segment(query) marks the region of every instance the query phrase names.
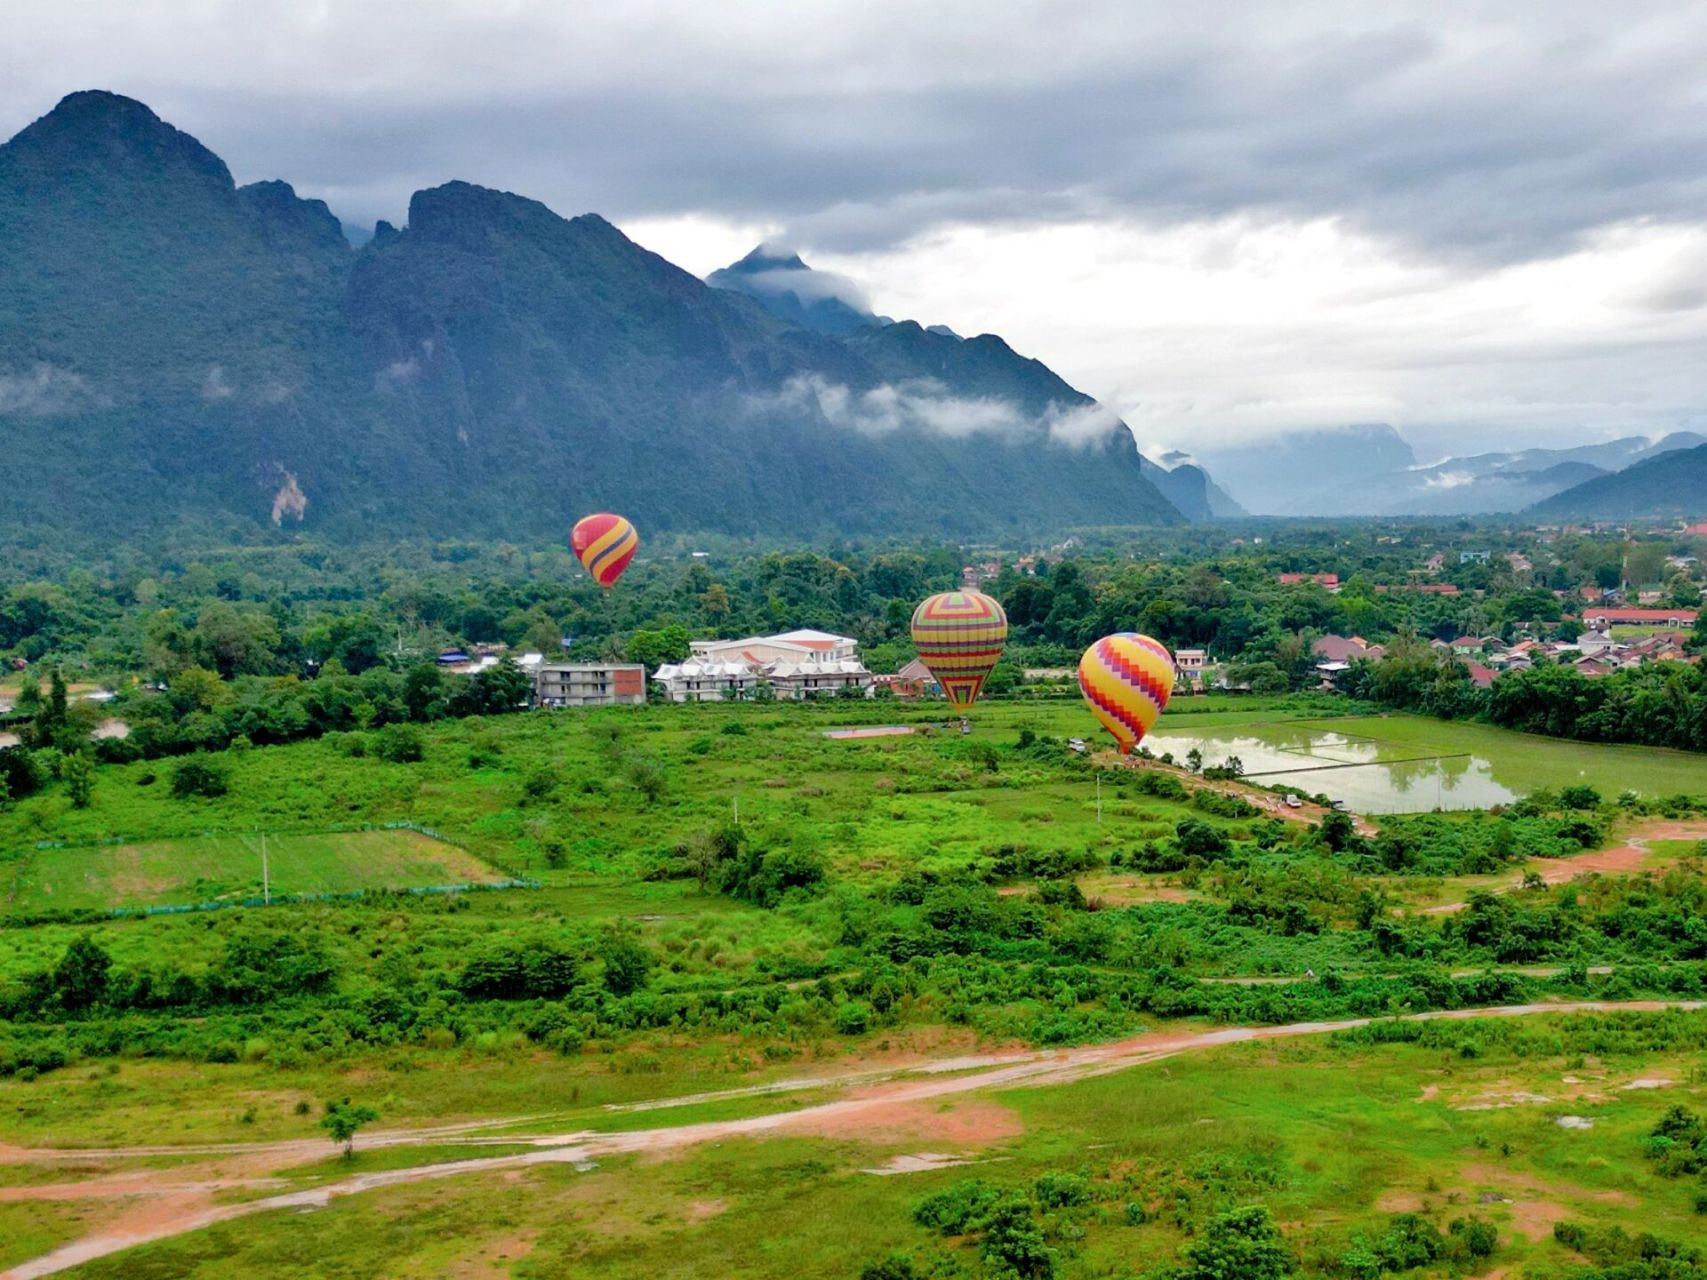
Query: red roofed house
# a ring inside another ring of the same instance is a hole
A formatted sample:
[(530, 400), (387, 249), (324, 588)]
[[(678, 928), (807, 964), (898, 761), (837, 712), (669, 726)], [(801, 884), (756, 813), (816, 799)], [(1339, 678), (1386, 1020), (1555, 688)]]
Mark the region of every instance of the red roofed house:
[(1479, 663), (1471, 662), (1465, 664), (1469, 670), (1472, 683), (1479, 688), (1489, 688), (1494, 681), (1496, 673), (1489, 668)]
[(873, 684), (890, 688), (897, 698), (917, 698), (939, 692), (936, 681), (922, 660), (915, 658), (904, 665), (893, 675), (876, 675)]
[(1316, 573), (1312, 574), (1296, 573), (1280, 573), (1275, 580), (1281, 585), (1297, 585), (1308, 582), (1321, 586), (1330, 592), (1337, 592), (1341, 586), (1337, 573)]

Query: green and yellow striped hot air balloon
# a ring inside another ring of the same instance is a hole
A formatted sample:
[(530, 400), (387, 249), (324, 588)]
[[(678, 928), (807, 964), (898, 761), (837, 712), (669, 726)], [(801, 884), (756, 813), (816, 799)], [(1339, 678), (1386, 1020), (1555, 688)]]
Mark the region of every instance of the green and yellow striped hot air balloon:
[(911, 634), (920, 657), (946, 695), (952, 708), (963, 713), (975, 702), (1001, 654), (1009, 627), (1002, 605), (992, 597), (976, 591), (952, 591), (930, 596), (917, 607), (911, 621)]

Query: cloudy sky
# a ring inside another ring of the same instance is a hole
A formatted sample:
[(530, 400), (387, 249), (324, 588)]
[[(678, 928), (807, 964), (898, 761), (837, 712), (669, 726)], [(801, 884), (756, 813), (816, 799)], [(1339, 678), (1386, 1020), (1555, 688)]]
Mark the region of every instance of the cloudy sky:
[(865, 283), (879, 311), (1002, 336), (1122, 411), (1143, 443), (1194, 448), (1304, 425), (1392, 421), (1426, 454), (1704, 426), (1707, 412), (1707, 4), (1537, 2), (1096, 2), (813, 0), (809, 3), (525, 2), (518, 0), (8, 0), (0, 61), (0, 136), (9, 136), (74, 88), (108, 88), (140, 98), (222, 154), (240, 181), (282, 176), (351, 222), (402, 221), (410, 191), (455, 177), (533, 195), (565, 214), (599, 210), (645, 244), (701, 275), (770, 238)]

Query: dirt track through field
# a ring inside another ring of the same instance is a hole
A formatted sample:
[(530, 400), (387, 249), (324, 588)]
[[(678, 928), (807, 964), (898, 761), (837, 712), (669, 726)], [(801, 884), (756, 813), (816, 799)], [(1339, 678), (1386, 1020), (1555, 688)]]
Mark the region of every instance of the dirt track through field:
[[(1618, 846), (1584, 853), (1566, 858), (1531, 858), (1525, 868), (1525, 872), (1534, 872), (1549, 886), (1563, 884), (1589, 874), (1624, 875), (1638, 871), (1653, 855), (1649, 842), (1707, 839), (1707, 824), (1692, 822), (1667, 821), (1645, 824)], [(1468, 903), (1460, 901), (1423, 908), (1421, 914), (1431, 915), (1455, 913), (1464, 910)], [(1516, 878), (1489, 886), (1489, 891), (1497, 894), (1510, 893), (1522, 888), (1521, 872)]]
[[(635, 1153), (660, 1153), (730, 1138), (771, 1133), (844, 1136), (854, 1127), (907, 1114), (922, 1115), (921, 1102), (993, 1088), (1067, 1083), (1151, 1063), (1181, 1054), (1235, 1043), (1322, 1034), (1369, 1025), (1373, 1018), (1264, 1027), (1236, 1027), (1200, 1033), (1155, 1033), (1119, 1042), (1055, 1051), (1028, 1051), (953, 1058), (904, 1069), (897, 1077), (872, 1086), (869, 1071), (811, 1081), (812, 1087), (861, 1087), (845, 1098), (761, 1116), (615, 1133), (581, 1131), (460, 1140), (532, 1146), (535, 1150), (359, 1174), (317, 1187), (231, 1204), (212, 1203), (213, 1186), (205, 1174), (174, 1184), (171, 1170), (150, 1170), (153, 1203), (81, 1239), (6, 1271), (0, 1280), (26, 1280), (60, 1272), (104, 1256), (263, 1211), (320, 1209), (335, 1199), (382, 1188), (548, 1164), (583, 1164), (601, 1157)], [(1405, 1016), (1404, 1021), (1458, 1020), (1543, 1014), (1704, 1008), (1705, 1002), (1591, 1001), (1428, 1012)], [(196, 1153), (317, 1159), (325, 1156), (326, 1143), (280, 1142), (195, 1148)], [(377, 1134), (363, 1146), (443, 1143), (458, 1130), (495, 1127), (489, 1123)], [(0, 1200), (17, 1199), (93, 1199), (89, 1182), (0, 1189)], [(99, 1153), (105, 1159), (156, 1156), (162, 1147), (112, 1148)], [(109, 1194), (115, 1199), (136, 1199), (136, 1178), (115, 1179)], [(94, 1152), (17, 1152), (42, 1159)]]

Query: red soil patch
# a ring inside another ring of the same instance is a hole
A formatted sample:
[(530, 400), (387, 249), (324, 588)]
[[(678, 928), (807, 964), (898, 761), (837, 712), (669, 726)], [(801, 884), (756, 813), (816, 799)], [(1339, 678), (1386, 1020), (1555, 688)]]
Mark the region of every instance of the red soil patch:
[(968, 1098), (947, 1106), (920, 1101), (876, 1102), (849, 1113), (805, 1115), (785, 1126), (790, 1131), (811, 1133), (817, 1136), (874, 1142), (912, 1142), (925, 1139), (960, 1145), (982, 1145), (1019, 1134), (1024, 1128), (1016, 1112), (994, 1102)]

